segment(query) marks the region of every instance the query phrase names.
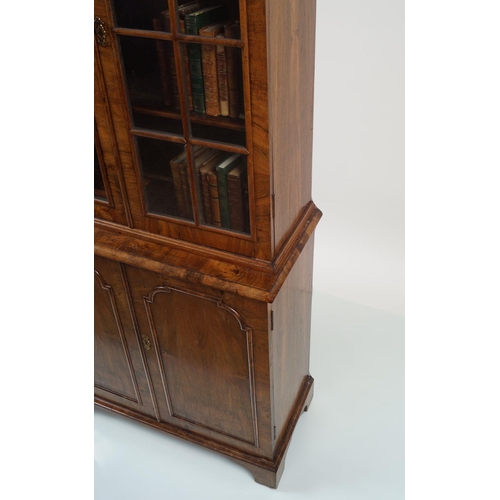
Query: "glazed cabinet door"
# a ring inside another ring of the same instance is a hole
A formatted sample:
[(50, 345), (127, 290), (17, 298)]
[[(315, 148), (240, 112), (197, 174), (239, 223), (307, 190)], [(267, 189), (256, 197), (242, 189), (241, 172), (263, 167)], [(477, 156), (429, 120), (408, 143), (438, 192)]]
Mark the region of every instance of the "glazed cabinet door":
[(146, 355), (156, 393), (161, 421), (255, 454), (265, 454), (270, 448), (271, 434), (269, 416), (269, 390), (267, 346), (267, 325), (266, 306), (253, 301), (245, 305), (245, 299), (237, 298), (235, 302), (219, 293), (212, 293), (166, 281), (159, 275), (133, 267), (126, 266), (141, 335), (152, 344)]
[(94, 297), (95, 303), (94, 364), (95, 392), (96, 400), (101, 399), (141, 413), (150, 416), (157, 416), (144, 357), (144, 351), (150, 348), (149, 344), (138, 337), (133, 322), (133, 312), (130, 307), (123, 265), (100, 257), (95, 257), (94, 281), (95, 285)]
[[(267, 137), (267, 96), (265, 92), (265, 58), (258, 64), (249, 61), (249, 47), (253, 42), (256, 53), (265, 47), (263, 25), (255, 26), (255, 19), (262, 19), (263, 2), (224, 0), (218, 2), (177, 0), (95, 0), (95, 14), (106, 33), (106, 46), (99, 46), (103, 75), (108, 93), (134, 227), (151, 233), (263, 259), (271, 258), (271, 186)], [(257, 35), (249, 33), (248, 25), (260, 30)], [(253, 103), (258, 100), (265, 106), (256, 105), (257, 113), (253, 114)]]
[(110, 221), (125, 225), (131, 225), (131, 219), (127, 209), (124, 183), (120, 165), (119, 157), (113, 133), (113, 127), (108, 104), (106, 91), (102, 77), (99, 51), (96, 43), (94, 59), (94, 181), (94, 216), (98, 219)]

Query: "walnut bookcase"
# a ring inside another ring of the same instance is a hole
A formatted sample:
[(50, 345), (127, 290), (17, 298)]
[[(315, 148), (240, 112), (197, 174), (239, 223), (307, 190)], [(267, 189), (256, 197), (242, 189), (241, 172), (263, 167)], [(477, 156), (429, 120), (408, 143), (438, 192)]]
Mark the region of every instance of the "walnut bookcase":
[(311, 200), (315, 0), (230, 0), (191, 2), (177, 0), (95, 0), (95, 404), (228, 456), (250, 470), (258, 482), (276, 488), (284, 468), (284, 458), (297, 420), (312, 400), (313, 380), (309, 373), (309, 357), (313, 248), (313, 232), (322, 214)]

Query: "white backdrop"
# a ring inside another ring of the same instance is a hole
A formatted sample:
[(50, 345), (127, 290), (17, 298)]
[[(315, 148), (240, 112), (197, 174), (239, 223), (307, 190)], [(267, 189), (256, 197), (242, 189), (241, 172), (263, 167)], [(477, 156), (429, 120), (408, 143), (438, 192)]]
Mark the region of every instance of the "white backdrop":
[(316, 247), (314, 285), (316, 290), (344, 299), (404, 316), (404, 0), (317, 0), (317, 21), (313, 177), (313, 200), (325, 214), (316, 231)]

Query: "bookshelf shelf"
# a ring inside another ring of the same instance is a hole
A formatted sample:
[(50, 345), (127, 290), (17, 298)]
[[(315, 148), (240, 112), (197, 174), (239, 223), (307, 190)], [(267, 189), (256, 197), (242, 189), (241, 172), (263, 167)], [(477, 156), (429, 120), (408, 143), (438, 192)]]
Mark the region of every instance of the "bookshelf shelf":
[(93, 0), (101, 31), (95, 45), (95, 301), (95, 404), (224, 454), (250, 470), (259, 483), (276, 488), (284, 466), (284, 457), (299, 416), (309, 407), (313, 392), (309, 366), (310, 316), (312, 282), (313, 232), (322, 214), (311, 201), (312, 114), (313, 96), (315, 0)]
[(149, 180), (154, 179), (172, 183), (173, 182), (173, 178), (171, 176), (167, 176), (159, 174), (150, 173), (145, 175), (145, 179), (146, 181)]
[[(191, 123), (198, 123), (215, 127), (224, 128), (235, 130), (244, 131), (245, 127), (244, 119), (225, 117), (221, 116), (215, 117), (191, 112), (189, 116)], [(144, 107), (140, 106), (132, 106), (132, 110), (135, 112), (146, 115), (168, 118), (181, 119), (181, 115), (180, 111)]]

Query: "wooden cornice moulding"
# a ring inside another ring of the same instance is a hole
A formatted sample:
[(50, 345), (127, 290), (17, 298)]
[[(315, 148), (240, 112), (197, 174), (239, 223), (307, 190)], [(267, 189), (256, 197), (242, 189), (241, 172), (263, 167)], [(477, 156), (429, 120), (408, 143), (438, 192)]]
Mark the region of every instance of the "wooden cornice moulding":
[(220, 251), (216, 251), (188, 243), (156, 236), (148, 233), (101, 221), (95, 221), (95, 254), (167, 276), (205, 285), (220, 290), (231, 292), (241, 296), (271, 303), (275, 298), (301, 252), (309, 240), (322, 215), (320, 210), (310, 201), (290, 236), (273, 262), (266, 262)]

